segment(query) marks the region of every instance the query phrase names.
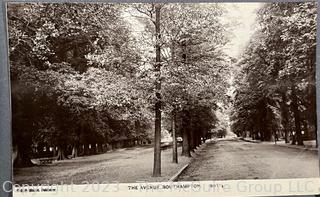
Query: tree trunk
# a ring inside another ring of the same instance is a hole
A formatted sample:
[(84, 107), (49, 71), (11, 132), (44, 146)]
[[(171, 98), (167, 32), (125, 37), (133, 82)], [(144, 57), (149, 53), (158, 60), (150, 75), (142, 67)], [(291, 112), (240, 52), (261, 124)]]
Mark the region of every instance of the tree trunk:
[(284, 129), (284, 133), (285, 143), (289, 143), (290, 141), (289, 140), (288, 129), (286, 129), (288, 128)]
[(78, 144), (74, 144), (72, 150), (72, 158), (74, 158), (78, 157)]
[(194, 152), (195, 146), (195, 134), (194, 136), (195, 131), (194, 128), (195, 130), (193, 119), (193, 112), (191, 109), (189, 112), (188, 130), (189, 134), (189, 150), (193, 152)]
[(318, 147), (317, 119), (317, 105), (316, 78), (316, 47), (312, 47), (310, 51), (309, 52), (309, 69), (307, 70), (311, 71), (309, 75), (309, 78), (308, 93), (310, 97), (310, 103), (308, 112), (308, 120), (311, 125), (314, 125), (314, 131), (316, 143), (316, 147)]
[(62, 145), (58, 147), (58, 151), (57, 160), (62, 160), (66, 159), (65, 152), (65, 147), (66, 146)]
[[(103, 147), (104, 146), (100, 143), (99, 142), (97, 149), (98, 154), (99, 153), (103, 153), (104, 152)], [(131, 140), (130, 143), (130, 148), (132, 145), (131, 144)]]
[(183, 137), (182, 146), (182, 154), (180, 155), (184, 156), (191, 157), (190, 150), (190, 131), (189, 133), (190, 125), (190, 112), (187, 110), (183, 110), (182, 115), (183, 116), (182, 121), (182, 139)]
[(160, 77), (161, 62), (160, 55), (161, 57), (160, 38), (161, 40), (160, 27), (160, 8), (161, 10), (160, 4), (156, 4), (155, 7), (156, 16), (155, 20), (156, 44), (156, 61), (155, 68), (156, 80), (155, 85), (156, 93), (155, 114), (155, 126), (154, 147), (154, 160), (153, 173), (153, 177), (157, 177), (161, 176), (161, 92), (161, 75)]
[(16, 167), (27, 167), (34, 166), (34, 165), (31, 161), (30, 157), (29, 156), (30, 152), (30, 148), (19, 145), (15, 145), (17, 146), (14, 146), (12, 158), (13, 160), (13, 166)]
[(289, 123), (288, 125), (289, 121), (289, 113), (287, 104), (287, 100), (286, 91), (284, 93), (283, 91), (281, 97), (282, 95), (281, 109), (281, 113), (282, 121), (281, 121), (283, 128), (284, 135), (285, 141), (285, 143), (289, 143), (289, 136), (288, 134), (289, 130), (288, 132)]
[(89, 149), (89, 144), (84, 144), (84, 155), (89, 155), (90, 150)]
[(177, 147), (177, 143), (176, 130), (176, 115), (175, 110), (176, 112), (175, 108), (172, 112), (172, 130), (173, 146), (173, 163), (178, 163)]
[(202, 143), (200, 142), (199, 141), (200, 137), (201, 139), (200, 135), (200, 131), (196, 133), (195, 134), (195, 139), (194, 137), (195, 143), (194, 141), (195, 147), (196, 148)]
[(318, 140), (317, 127), (317, 123), (315, 126), (315, 131), (316, 145), (317, 149), (318, 147), (318, 142), (319, 144)]
[[(313, 124), (315, 129), (313, 130), (315, 138), (316, 142), (316, 146), (318, 144), (317, 133), (317, 122), (316, 101), (316, 89), (315, 84), (309, 84), (308, 93), (309, 94), (311, 98), (310, 99), (309, 111), (308, 116), (308, 121), (312, 126)], [(310, 83), (312, 83), (311, 81)]]
[(255, 130), (254, 132), (254, 127), (252, 126), (250, 131), (252, 136), (252, 139), (255, 140), (256, 139)]
[(265, 134), (263, 130), (261, 132), (260, 130), (261, 138), (260, 140), (262, 141), (265, 141)]
[(18, 147), (19, 146), (16, 145), (12, 146), (12, 165), (14, 165), (16, 160), (18, 156)]
[(193, 152), (194, 152), (195, 146), (195, 142), (194, 144), (195, 140), (194, 131), (192, 126), (190, 123), (188, 131), (189, 133), (190, 138), (189, 139), (189, 150)]
[(296, 91), (294, 86), (292, 86), (292, 103), (291, 105), (294, 116), (295, 128), (295, 135), (298, 145), (303, 145), (302, 135), (301, 132), (301, 123), (299, 111), (298, 107)]
[(91, 154), (93, 155), (97, 154), (97, 145), (98, 144), (94, 143), (92, 144), (91, 145)]
[(267, 126), (268, 122), (267, 118), (268, 114), (267, 105), (267, 98), (263, 98), (263, 99), (259, 105), (259, 109), (261, 110), (261, 113), (259, 129), (261, 133), (261, 141), (270, 141), (271, 139), (271, 132), (268, 131), (268, 127)]
[(291, 144), (294, 145), (296, 145), (296, 135), (292, 135), (294, 134), (291, 132), (292, 140)]
[(56, 146), (54, 144), (53, 149), (53, 151), (52, 156), (55, 157), (57, 156)]
[(309, 134), (309, 129), (307, 120), (301, 120), (302, 124), (302, 129), (303, 127), (302, 131), (304, 131), (304, 136), (305, 134), (308, 138)]
[(184, 127), (183, 130), (183, 135), (182, 150), (182, 156), (191, 157), (189, 146), (189, 134), (188, 129)]
[(79, 145), (78, 154), (79, 156), (83, 156), (84, 154), (84, 145), (82, 144)]

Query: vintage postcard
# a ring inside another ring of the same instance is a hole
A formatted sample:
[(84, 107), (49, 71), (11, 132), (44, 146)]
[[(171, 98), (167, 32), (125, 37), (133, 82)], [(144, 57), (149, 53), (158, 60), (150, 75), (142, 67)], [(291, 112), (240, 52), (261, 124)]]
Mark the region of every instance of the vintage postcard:
[(245, 3), (15, 3), (7, 3), (7, 12), (12, 108), (12, 153), (14, 196), (38, 195), (45, 196), (55, 193), (67, 196), (80, 195), (87, 190), (101, 196), (111, 192), (115, 195), (132, 195), (143, 196), (148, 192), (154, 195), (164, 195), (185, 196), (185, 192), (200, 192), (203, 197), (215, 194), (232, 196), (314, 194), (320, 193), (316, 100), (316, 68), (317, 2)]

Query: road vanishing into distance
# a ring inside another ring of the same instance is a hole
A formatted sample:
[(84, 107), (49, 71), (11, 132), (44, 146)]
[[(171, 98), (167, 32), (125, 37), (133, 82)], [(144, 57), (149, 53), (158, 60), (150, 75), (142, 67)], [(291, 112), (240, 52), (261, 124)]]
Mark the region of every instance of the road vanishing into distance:
[(222, 140), (209, 142), (205, 147), (197, 152), (198, 156), (180, 176), (178, 181), (194, 181), (217, 180), (257, 179), (270, 179), (293, 178), (304, 178), (319, 177), (319, 163), (318, 156), (316, 151), (302, 150), (280, 146), (269, 142), (263, 143), (255, 143), (243, 141), (239, 139), (226, 139)]

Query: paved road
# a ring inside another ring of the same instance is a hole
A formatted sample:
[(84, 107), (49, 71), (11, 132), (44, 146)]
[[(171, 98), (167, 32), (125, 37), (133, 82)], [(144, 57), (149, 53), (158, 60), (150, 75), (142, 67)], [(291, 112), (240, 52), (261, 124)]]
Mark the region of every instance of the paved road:
[(186, 171), (179, 177), (179, 181), (220, 180), (254, 179), (287, 178), (296, 178), (319, 177), (319, 160), (316, 152), (301, 150), (279, 146), (269, 143), (256, 143), (246, 142), (236, 139), (229, 139), (210, 143), (201, 151), (197, 153), (198, 157), (194, 160)]

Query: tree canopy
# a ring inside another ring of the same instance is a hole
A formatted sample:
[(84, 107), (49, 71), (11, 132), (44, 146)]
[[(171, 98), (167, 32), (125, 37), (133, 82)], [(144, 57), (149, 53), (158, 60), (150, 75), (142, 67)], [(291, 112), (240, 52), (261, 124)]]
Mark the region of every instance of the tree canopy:
[(300, 3), (273, 3), (265, 4), (258, 12), (258, 25), (255, 33), (242, 56), (236, 66), (240, 68), (235, 84), (237, 88), (233, 106), (235, 111), (232, 116), (233, 122), (233, 131), (239, 134), (249, 130), (253, 135), (264, 140), (269, 140), (274, 133), (283, 133), (288, 139), (288, 132), (294, 133), (298, 140), (298, 144), (302, 144), (302, 130), (307, 133), (307, 131), (312, 130), (311, 135), (316, 135), (315, 90), (316, 27), (316, 2)]
[[(160, 25), (161, 67), (160, 77), (154, 72), (152, 67), (155, 63), (155, 56), (145, 50), (154, 51), (157, 43), (154, 36), (155, 4), (127, 4), (47, 3), (26, 3), (24, 4), (10, 4), (8, 8), (13, 114), (13, 125), (14, 142), (20, 151), (20, 161), (16, 165), (28, 165), (28, 158), (33, 156), (34, 148), (51, 147), (58, 150), (58, 159), (64, 159), (72, 146), (72, 156), (77, 156), (78, 149), (82, 149), (84, 155), (88, 145), (94, 146), (124, 140), (153, 139), (151, 132), (155, 99), (155, 81), (160, 80), (162, 84), (161, 93), (162, 111), (168, 119), (173, 111), (179, 116), (179, 136), (185, 131), (191, 132), (188, 138), (198, 136), (197, 140), (208, 135), (218, 122), (215, 113), (218, 102), (223, 102), (227, 85), (226, 80), (229, 73), (230, 58), (224, 53), (223, 48), (228, 42), (227, 29), (219, 20), (224, 11), (216, 3), (208, 6), (193, 4), (162, 4)], [(135, 19), (140, 25), (143, 32), (137, 37), (131, 23)], [(128, 20), (128, 13), (137, 15)]]

